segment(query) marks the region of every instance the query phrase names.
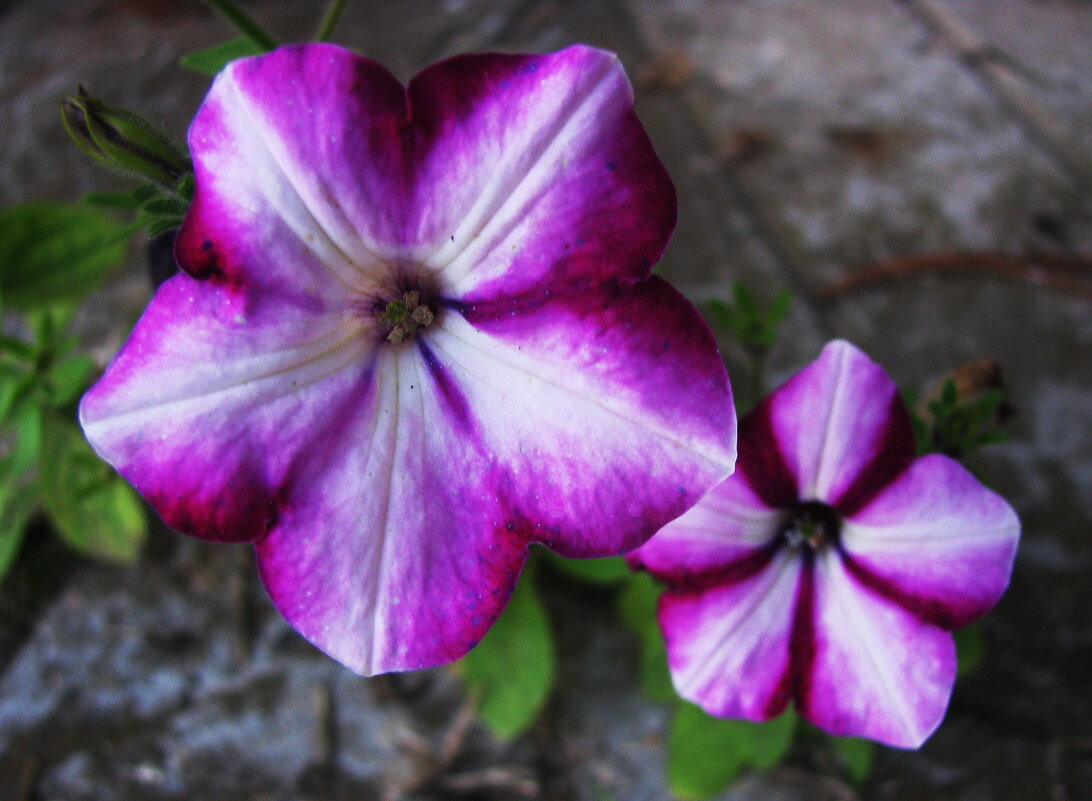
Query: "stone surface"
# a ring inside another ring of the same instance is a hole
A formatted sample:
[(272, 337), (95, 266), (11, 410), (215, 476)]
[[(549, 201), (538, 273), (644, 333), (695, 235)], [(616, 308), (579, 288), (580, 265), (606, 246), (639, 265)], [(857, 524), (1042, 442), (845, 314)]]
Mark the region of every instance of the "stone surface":
[[(827, 337), (848, 337), (883, 362), (903, 386), (918, 388), (963, 360), (998, 359), (1018, 409), (1010, 442), (977, 454), (972, 467), (1014, 503), (1026, 527), (1011, 591), (983, 625), (987, 651), (983, 667), (959, 682), (946, 723), (921, 752), (880, 751), (870, 781), (858, 788), (837, 779), (814, 742), (801, 743), (786, 766), (736, 784), (724, 799), (1073, 800), (1092, 797), (1092, 583), (1092, 402), (1092, 317), (1088, 289), (1058, 289), (1041, 270), (1018, 279), (995, 271), (941, 268), (917, 275), (894, 269), (923, 254), (1085, 255), (1092, 249), (1089, 195), (1014, 110), (910, 3), (868, 1), (566, 0), (410, 0), (398, 3), (349, 3), (337, 40), (386, 63), (403, 80), (436, 58), (467, 49), (549, 50), (580, 40), (618, 51), (637, 85), (638, 111), (679, 188), (681, 224), (660, 270), (697, 301), (724, 295), (735, 280), (746, 280), (764, 299), (789, 286), (798, 299), (770, 363), (772, 378), (781, 379), (815, 356)], [(144, 799), (435, 798), (662, 799), (667, 711), (640, 698), (636, 688), (636, 646), (612, 614), (610, 594), (555, 580), (548, 592), (559, 639), (559, 690), (541, 724), (513, 744), (496, 743), (477, 725), (463, 731), (459, 682), (449, 669), (371, 681), (356, 678), (307, 646), (269, 607), (244, 549), (204, 545), (159, 531), (140, 565), (125, 570), (70, 561), (42, 585), (10, 653), (0, 654), (0, 797), (18, 799)], [(208, 82), (175, 66), (180, 55), (231, 35), (203, 4), (186, 0), (12, 0), (0, 4), (0, 106), (7, 136), (0, 160), (0, 206), (45, 196), (66, 199), (119, 184), (68, 145), (57, 119), (57, 100), (79, 82), (112, 101), (145, 111), (181, 138)], [(940, 4), (975, 32), (1024, 93), (1042, 106), (1086, 164), (1090, 156), (1092, 6), (1076, 0), (955, 0)], [(97, 300), (80, 325), (92, 353), (107, 359), (150, 294), (139, 253)], [(313, 26), (317, 6), (266, 2), (246, 4), (277, 35), (299, 38)], [(888, 278), (830, 293), (831, 287), (876, 265), (890, 267)], [(730, 367), (742, 372), (744, 354), (725, 340)]]

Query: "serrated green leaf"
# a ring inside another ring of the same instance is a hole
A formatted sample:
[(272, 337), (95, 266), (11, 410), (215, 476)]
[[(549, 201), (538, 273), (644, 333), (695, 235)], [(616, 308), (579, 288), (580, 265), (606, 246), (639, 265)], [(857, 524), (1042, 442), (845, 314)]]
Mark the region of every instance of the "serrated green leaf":
[(589, 559), (568, 559), (560, 556), (550, 551), (545, 551), (545, 557), (549, 564), (567, 576), (585, 583), (602, 586), (614, 586), (624, 583), (629, 579), (631, 572), (623, 557), (616, 557)]
[(93, 453), (76, 424), (52, 414), (43, 430), (39, 481), (43, 506), (61, 537), (74, 548), (96, 557), (122, 563), (135, 561), (147, 532), (147, 522), (141, 501), (133, 489)]
[(87, 206), (46, 202), (19, 205), (0, 213), (0, 278), (5, 304), (11, 308), (27, 311), (81, 298), (97, 287), (108, 273), (122, 264), (128, 247), (129, 229), (108, 215)]
[(552, 690), (555, 673), (555, 652), (552, 632), (535, 584), (536, 561), (532, 558), (527, 563), (518, 585), (506, 610), (478, 646), (458, 663), (469, 691), (477, 697), (479, 716), (498, 739), (507, 740), (517, 736), (533, 723)]
[(796, 716), (790, 712), (766, 723), (714, 718), (693, 704), (682, 703), (677, 710), (671, 727), (668, 751), (668, 782), (673, 794), (685, 799), (703, 799), (721, 793), (747, 768), (768, 769), (779, 762), (790, 747), (796, 723)]
[(876, 746), (872, 741), (862, 738), (829, 736), (829, 741), (848, 777), (855, 783), (862, 783), (867, 779), (871, 772), (875, 754)]
[(181, 58), (180, 63), (183, 67), (205, 75), (213, 76), (219, 73), (229, 62), (242, 58), (261, 54), (266, 51), (248, 37), (240, 37), (222, 43), (206, 49), (187, 54)]

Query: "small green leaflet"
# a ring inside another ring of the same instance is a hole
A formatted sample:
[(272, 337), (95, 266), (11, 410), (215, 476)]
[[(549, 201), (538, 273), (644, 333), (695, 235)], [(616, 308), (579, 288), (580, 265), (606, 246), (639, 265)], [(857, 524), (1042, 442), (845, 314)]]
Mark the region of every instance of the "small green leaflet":
[(533, 557), (527, 562), (517, 587), (506, 610), (477, 647), (461, 660), (459, 666), (470, 693), (477, 697), (479, 715), (488, 728), (500, 739), (505, 740), (515, 737), (531, 725), (549, 696), (555, 678), (555, 648), (549, 622), (535, 585), (537, 562)]
[(182, 66), (199, 73), (210, 76), (217, 75), (229, 62), (242, 58), (261, 54), (266, 51), (247, 37), (239, 37), (206, 49), (187, 54), (179, 61)]
[(704, 799), (722, 792), (747, 768), (766, 770), (779, 763), (791, 745), (796, 724), (796, 715), (790, 710), (766, 723), (721, 719), (710, 716), (693, 704), (685, 703), (679, 706), (671, 726), (668, 761), (668, 783), (673, 793), (682, 799)]
[(46, 202), (36, 202), (13, 207), (0, 213), (0, 289), (7, 307), (25, 311), (80, 299), (98, 286), (108, 273), (121, 265), (126, 255), (131, 229), (101, 211), (81, 205)]
[(75, 424), (57, 415), (50, 415), (43, 428), (39, 481), (43, 505), (58, 532), (67, 543), (78, 550), (103, 559), (124, 563), (135, 561), (147, 530), (147, 522), (141, 501), (133, 489), (94, 453)]

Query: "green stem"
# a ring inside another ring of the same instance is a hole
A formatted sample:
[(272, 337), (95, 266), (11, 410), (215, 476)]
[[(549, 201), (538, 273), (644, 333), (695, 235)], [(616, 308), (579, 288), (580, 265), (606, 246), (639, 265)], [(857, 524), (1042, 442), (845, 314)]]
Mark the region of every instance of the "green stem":
[(314, 37), (314, 41), (318, 42), (329, 41), (339, 19), (345, 5), (346, 0), (331, 0), (328, 5)]
[(265, 51), (271, 51), (278, 46), (276, 40), (267, 33), (231, 0), (205, 0), (206, 3), (219, 13), (241, 33), (258, 47)]

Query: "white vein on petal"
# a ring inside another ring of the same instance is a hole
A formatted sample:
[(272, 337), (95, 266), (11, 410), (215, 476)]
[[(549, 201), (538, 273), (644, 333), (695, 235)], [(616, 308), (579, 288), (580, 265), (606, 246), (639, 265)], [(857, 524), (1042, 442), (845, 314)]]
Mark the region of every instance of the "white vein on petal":
[[(745, 658), (751, 652), (745, 648), (733, 648), (730, 644), (741, 629), (756, 628), (761, 624), (754, 615), (757, 609), (775, 596), (785, 593), (785, 583), (794, 588), (798, 585), (801, 569), (800, 558), (783, 550), (774, 556), (773, 561), (752, 578), (725, 588), (725, 592), (738, 591), (745, 595), (746, 601), (731, 605), (735, 620), (719, 631), (715, 645), (711, 647), (705, 642), (701, 643), (702, 658), (695, 667), (688, 670), (686, 684), (698, 691), (706, 686), (715, 678), (714, 674), (723, 672), (725, 662), (736, 654)], [(787, 631), (791, 626), (791, 619), (794, 612), (795, 592), (791, 592), (788, 606), (784, 611), (786, 621), (782, 631)], [(786, 638), (785, 661), (789, 659), (791, 644), (791, 633)], [(714, 589), (704, 594), (702, 602), (708, 602), (707, 595), (718, 592)], [(756, 643), (762, 640), (760, 636), (751, 639)], [(753, 586), (747, 590), (746, 584), (753, 581)], [(723, 620), (725, 615), (717, 615), (716, 620)], [(764, 629), (763, 633), (769, 633), (770, 629)]]
[[(564, 135), (599, 107), (588, 108), (590, 99), (613, 89), (610, 79), (616, 75), (615, 59), (603, 59), (603, 67), (582, 87), (583, 91), (567, 101), (564, 108), (560, 109), (555, 119), (559, 127), (539, 133), (540, 146), (530, 165), (519, 177), (514, 187), (506, 188), (505, 183), (515, 166), (494, 172), (498, 180), (487, 183), (474, 205), (463, 217), (463, 221), (453, 234), (454, 242), (445, 239), (440, 247), (428, 260), (444, 273), (446, 282), (453, 287), (473, 271), (488, 254), (504, 243), (526, 215), (517, 212), (526, 209), (528, 201), (539, 202), (543, 196), (542, 186), (552, 178), (556, 169), (553, 159), (547, 162), (547, 157), (556, 155), (558, 151), (571, 144), (571, 137)], [(485, 252), (475, 253), (474, 242), (485, 241)], [(507, 227), (497, 239), (495, 229)], [(517, 203), (522, 204), (517, 210), (509, 208)], [(488, 165), (481, 165), (481, 169), (488, 169)]]
[[(499, 364), (540, 384), (572, 397), (587, 405), (597, 408), (609, 416), (654, 434), (665, 441), (697, 454), (714, 464), (723, 465), (722, 460), (715, 454), (709, 454), (700, 449), (700, 438), (696, 437), (697, 443), (681, 437), (677, 430), (667, 425), (657, 426), (647, 419), (639, 419), (625, 414), (619, 409), (605, 402), (605, 394), (597, 392), (595, 397), (583, 394), (572, 388), (551, 380), (534, 371), (533, 365), (539, 362), (532, 358), (526, 359), (523, 365), (512, 358), (514, 349), (478, 331), (460, 317), (449, 315), (442, 326), (434, 332), (430, 332), (429, 341), (436, 344), (434, 350), (444, 353), (452, 364), (456, 364), (485, 388), (493, 390), (507, 390), (508, 386), (499, 386), (468, 367), (468, 363), (491, 361)], [(476, 354), (480, 354), (480, 358), (461, 360), (455, 357), (450, 348), (444, 347), (443, 340), (448, 337)], [(452, 330), (460, 324), (465, 326), (474, 335), (493, 345), (496, 352), (491, 351)], [(501, 358), (499, 353), (503, 349), (511, 358)], [(453, 317), (458, 323), (449, 322)]]
[[(368, 270), (348, 255), (319, 221), (300, 188), (291, 177), (291, 173), (266, 136), (264, 123), (251, 107), (247, 96), (236, 82), (229, 83), (237, 97), (237, 107), (241, 109), (257, 139), (268, 155), (270, 161), (283, 179), (283, 184), (291, 189), (298, 202), (300, 211), (312, 222), (313, 230), (329, 247), (324, 251), (319, 249), (311, 236), (312, 231), (301, 226), (294, 215), (286, 213), (287, 209), (276, 201), (279, 193), (270, 190), (264, 182), (260, 183), (262, 193), (304, 246), (314, 254), (320, 263), (338, 282), (351, 291), (356, 291), (355, 281), (336, 270), (333, 265), (334, 256), (355, 274), (371, 278)], [(386, 264), (371, 251), (365, 248), (378, 262)]]
[[(370, 602), (372, 630), (370, 637), (364, 638), (368, 648), (365, 661), (371, 674), (383, 671), (377, 657), (387, 647), (383, 636), (387, 629), (385, 619), (389, 612), (385, 603), (381, 608), (381, 594), (386, 593), (387, 548), (392, 537), (390, 512), (395, 479), (395, 471), (399, 465), (398, 451), (401, 441), (408, 438), (399, 438), (398, 431), (401, 419), (402, 367), (405, 359), (409, 357), (408, 348), (400, 351), (387, 351), (385, 361), (394, 360), (393, 370), (380, 365), (385, 375), (393, 374), (392, 386), (393, 398), (391, 402), (392, 416), (389, 428), (390, 435), (389, 446), (390, 456), (387, 461), (386, 482), (377, 495), (383, 499), (382, 510), (373, 527), (380, 540), (372, 551), (375, 563)], [(379, 428), (378, 419), (381, 402), (377, 395), (376, 422), (370, 440), (374, 443)]]
[[(838, 610), (839, 621), (829, 621), (827, 625), (841, 627), (842, 623), (853, 631), (842, 631), (839, 635), (829, 637), (849, 658), (855, 661), (854, 652), (864, 655), (872, 668), (872, 673), (878, 680), (890, 708), (895, 710), (905, 730), (917, 737), (921, 733), (914, 714), (905, 703), (905, 689), (892, 682), (888, 670), (891, 661), (887, 639), (870, 625), (870, 618), (859, 601), (859, 592), (845, 572), (839, 556), (833, 551), (828, 550), (817, 562), (820, 574), (825, 578), (825, 587), (816, 586), (816, 594), (838, 604), (830, 611)], [(843, 677), (842, 682), (850, 681), (849, 677)], [(873, 603), (885, 603), (876, 598)], [(898, 614), (906, 613), (899, 607)], [(847, 649), (843, 643), (851, 643)]]
[[(826, 411), (823, 437), (813, 474), (808, 477), (807, 491), (802, 497), (806, 499), (831, 500), (820, 496), (820, 492), (829, 492), (831, 481), (830, 473), (838, 467), (828, 455), (833, 449), (833, 441), (839, 436), (844, 436), (844, 431), (836, 430), (842, 427), (835, 425), (835, 419), (842, 406), (847, 389), (846, 364), (853, 352), (848, 347), (840, 346), (837, 352), (837, 361), (834, 373), (834, 385), (832, 389), (829, 406)], [(808, 421), (803, 421), (803, 425), (808, 425)]]
[(930, 543), (958, 544), (963, 545), (992, 543), (1001, 546), (1007, 542), (1000, 538), (1018, 527), (1015, 523), (1008, 521), (997, 521), (989, 527), (967, 526), (966, 520), (953, 516), (929, 524), (915, 523), (887, 526), (871, 526), (855, 523), (848, 519), (843, 522), (842, 541), (851, 552), (869, 553), (886, 552), (904, 552), (907, 545), (914, 546)]
[[(83, 420), (83, 427), (90, 432), (98, 432), (123, 424), (132, 425), (151, 419), (159, 419), (180, 407), (200, 401), (207, 401), (236, 390), (255, 389), (262, 383), (268, 383), (294, 372), (302, 372), (303, 368), (325, 364), (325, 368), (301, 377), (280, 393), (261, 393), (249, 402), (267, 403), (299, 392), (356, 362), (367, 352), (366, 342), (358, 330), (353, 329), (324, 351), (308, 354), (301, 360), (275, 366), (255, 374), (248, 371), (244, 378), (214, 385), (204, 384), (199, 392), (160, 398), (153, 402), (109, 411), (108, 415), (96, 420)], [(276, 352), (281, 354), (308, 349), (296, 348)], [(262, 361), (269, 361), (268, 354), (261, 354)], [(333, 361), (338, 354), (343, 354), (345, 358)], [(238, 371), (232, 371), (233, 376), (239, 376)], [(233, 365), (246, 364), (244, 360)], [(284, 385), (279, 380), (276, 385)]]

